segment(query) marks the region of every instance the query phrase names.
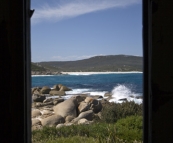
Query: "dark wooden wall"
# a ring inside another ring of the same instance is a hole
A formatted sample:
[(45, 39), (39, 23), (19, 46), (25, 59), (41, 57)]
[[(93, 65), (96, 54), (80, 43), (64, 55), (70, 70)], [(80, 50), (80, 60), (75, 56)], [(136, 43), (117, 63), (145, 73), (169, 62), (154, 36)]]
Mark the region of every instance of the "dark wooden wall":
[(29, 1), (27, 2), (20, 0), (16, 1), (10, 0), (1, 0), (0, 5), (0, 69), (0, 80), (1, 84), (0, 93), (0, 99), (1, 121), (0, 119), (1, 124), (0, 128), (1, 132), (1, 142), (5, 143), (9, 143), (16, 142), (16, 143), (29, 141), (30, 139), (30, 113), (31, 107), (30, 109), (31, 96), (29, 95), (30, 91), (30, 69), (29, 71), (30, 65), (30, 47), (29, 16)]
[(173, 14), (173, 1), (171, 1), (165, 0), (167, 1), (159, 0), (153, 0), (152, 7), (153, 11), (152, 9), (151, 29), (152, 33), (151, 38), (152, 36), (151, 53), (151, 88), (152, 114), (152, 118), (151, 122), (152, 128), (152, 142), (157, 143), (173, 143)]
[[(18, 0), (1, 0), (0, 7), (0, 68), (1, 66), (0, 75), (0, 80), (1, 84), (0, 93), (1, 124), (0, 128), (1, 132), (1, 142), (8, 143), (31, 142), (30, 115), (31, 106), (30, 105), (31, 98), (30, 91), (30, 20), (29, 16), (30, 12), (30, 0), (26, 1)], [(143, 0), (143, 28), (144, 62), (144, 119), (145, 117), (144, 126), (144, 143), (173, 143), (173, 51), (172, 53), (173, 43), (173, 1), (168, 0), (162, 1), (164, 0)]]
[(149, 0), (147, 1), (143, 0), (143, 23), (144, 29), (143, 27), (144, 57), (144, 106), (144, 142), (155, 143), (173, 143), (173, 63), (173, 29), (173, 1), (165, 0), (167, 1), (159, 0)]

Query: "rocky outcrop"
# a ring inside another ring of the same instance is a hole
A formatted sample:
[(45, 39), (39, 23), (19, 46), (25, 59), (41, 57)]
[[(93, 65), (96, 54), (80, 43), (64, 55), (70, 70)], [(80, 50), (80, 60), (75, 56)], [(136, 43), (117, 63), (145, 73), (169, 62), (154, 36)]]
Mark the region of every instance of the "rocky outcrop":
[(102, 105), (100, 101), (95, 99), (91, 97), (87, 97), (85, 100), (85, 102), (89, 104), (90, 105), (90, 109), (93, 110), (94, 113), (97, 113), (101, 111), (102, 109)]
[(31, 117), (34, 118), (40, 116), (41, 114), (40, 110), (36, 109), (34, 110), (32, 110)]
[(78, 119), (78, 124), (90, 124), (94, 122), (92, 121), (90, 121), (84, 118), (83, 118), (79, 120)]
[(62, 96), (66, 95), (65, 92), (66, 91), (59, 91), (55, 89), (53, 89), (48, 93), (51, 95), (57, 95)]
[(78, 112), (80, 113), (86, 111), (90, 109), (90, 105), (87, 103), (83, 101), (83, 103), (82, 101), (78, 107)]
[(78, 117), (72, 120), (72, 123), (76, 123), (81, 119), (83, 118), (91, 121), (93, 118), (93, 111), (91, 110), (90, 110), (80, 113)]
[(41, 94), (49, 94), (49, 93), (51, 90), (51, 88), (47, 86), (43, 86), (41, 90), (40, 91)]
[(61, 86), (59, 91), (70, 91), (73, 90), (65, 86)]
[(46, 118), (41, 120), (42, 126), (55, 126), (59, 124), (60, 123), (64, 123), (65, 121), (65, 120), (62, 116), (58, 115), (53, 115), (51, 116), (50, 116)]
[[(100, 112), (102, 109), (102, 103), (98, 100), (97, 100), (99, 96), (93, 97), (86, 95), (83, 94), (75, 95), (68, 99), (64, 99), (60, 96), (56, 98), (51, 98), (51, 94), (47, 94), (45, 95), (40, 93), (48, 93), (48, 90), (53, 91), (64, 92), (69, 90), (69, 88), (61, 84), (56, 84), (58, 85), (54, 85), (53, 89), (49, 90), (51, 88), (44, 86), (44, 88), (36, 87), (37, 88), (32, 88), (32, 94), (33, 92), (32, 99), (33, 103), (32, 104), (32, 130), (40, 129), (44, 126), (55, 126), (58, 128), (64, 126), (68, 126), (74, 124), (89, 124), (93, 122), (94, 121), (92, 121), (96, 113)], [(37, 90), (40, 94), (34, 94)], [(62, 91), (59, 90), (61, 89)]]
[(56, 105), (59, 103), (63, 102), (65, 100), (62, 98), (56, 98), (55, 100), (54, 98), (53, 104)]
[[(37, 96), (46, 94), (51, 95), (57, 95), (62, 96), (66, 95), (65, 91), (69, 91), (73, 90), (69, 88), (68, 87), (61, 84), (56, 84), (58, 85), (54, 85), (52, 89), (51, 88), (47, 86), (39, 87), (33, 87), (31, 90), (32, 95), (39, 95)], [(33, 102), (38, 102), (36, 101), (35, 101)], [(41, 100), (40, 102), (42, 102)]]
[(35, 102), (43, 102), (46, 98), (46, 96), (45, 95), (33, 94), (32, 97), (32, 101)]
[(32, 122), (32, 126), (39, 125), (41, 125), (41, 121), (38, 119), (33, 119)]
[(53, 110), (54, 109), (55, 114), (60, 115), (65, 118), (68, 116), (76, 117), (77, 115), (77, 111), (76, 110), (77, 106), (77, 102), (76, 99), (72, 98), (66, 100), (65, 101), (60, 103), (55, 106), (54, 106)]
[(62, 73), (61, 72), (47, 71), (31, 71), (31, 75), (61, 75)]

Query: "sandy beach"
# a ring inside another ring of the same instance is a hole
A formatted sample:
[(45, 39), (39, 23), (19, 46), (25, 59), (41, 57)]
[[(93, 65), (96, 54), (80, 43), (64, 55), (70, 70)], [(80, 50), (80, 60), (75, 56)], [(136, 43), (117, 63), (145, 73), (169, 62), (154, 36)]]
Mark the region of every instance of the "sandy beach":
[(84, 75), (97, 74), (121, 74), (122, 73), (122, 74), (126, 73), (124, 74), (129, 73), (143, 73), (139, 71), (129, 71), (131, 72), (60, 72), (63, 74), (76, 75)]

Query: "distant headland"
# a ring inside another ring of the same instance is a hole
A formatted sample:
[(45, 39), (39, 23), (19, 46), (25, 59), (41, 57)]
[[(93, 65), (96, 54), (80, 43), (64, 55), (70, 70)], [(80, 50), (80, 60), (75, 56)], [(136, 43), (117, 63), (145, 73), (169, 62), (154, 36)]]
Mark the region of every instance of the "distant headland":
[(70, 72), (130, 72), (135, 71), (142, 72), (143, 70), (143, 57), (138, 56), (126, 55), (108, 55), (106, 56), (97, 56), (86, 59), (74, 61), (48, 61), (33, 63), (32, 61), (31, 66), (31, 74), (34, 75), (58, 75)]

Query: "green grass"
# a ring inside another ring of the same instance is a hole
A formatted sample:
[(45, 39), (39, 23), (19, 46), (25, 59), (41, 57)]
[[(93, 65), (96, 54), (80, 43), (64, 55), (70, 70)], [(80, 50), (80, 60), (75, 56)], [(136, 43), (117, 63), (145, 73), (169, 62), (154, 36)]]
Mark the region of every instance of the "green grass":
[(54, 142), (62, 143), (66, 142), (67, 143), (74, 143), (78, 142), (91, 143), (141, 143), (142, 141), (142, 132), (143, 128), (142, 123), (142, 104), (140, 105), (136, 104), (133, 102), (125, 102), (120, 104), (114, 103), (108, 104), (103, 106), (103, 111), (102, 109), (101, 116), (103, 118), (99, 119), (96, 115), (97, 118), (94, 119), (94, 123), (87, 125), (80, 125), (64, 126), (60, 128), (56, 129), (55, 127), (45, 127), (41, 130), (36, 130), (32, 132), (32, 142), (35, 143), (56, 143)]
[(131, 116), (126, 118), (118, 120), (117, 123), (107, 124), (109, 123), (95, 123), (88, 125), (79, 125), (65, 126), (58, 129), (54, 127), (45, 127), (41, 130), (36, 130), (32, 132), (32, 142), (35, 143), (52, 143), (56, 142), (61, 143), (66, 142), (71, 143), (75, 142), (96, 143), (121, 143), (125, 142), (128, 143), (132, 143), (136, 140), (139, 142), (143, 141), (142, 140), (142, 116)]

